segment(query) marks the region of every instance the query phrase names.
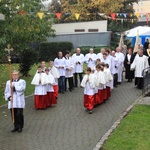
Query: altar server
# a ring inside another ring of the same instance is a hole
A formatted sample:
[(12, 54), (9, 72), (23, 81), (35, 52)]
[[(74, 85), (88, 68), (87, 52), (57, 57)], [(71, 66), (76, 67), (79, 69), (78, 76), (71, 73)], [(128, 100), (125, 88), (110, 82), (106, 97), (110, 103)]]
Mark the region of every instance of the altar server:
[(58, 80), (60, 77), (59, 73), (57, 69), (54, 65), (54, 63), (55, 62), (51, 61), (49, 63), (50, 68), (49, 66), (49, 71), (51, 74), (52, 75), (53, 75), (54, 79), (53, 88), (54, 90), (54, 94), (57, 100), (58, 97)]
[(86, 70), (86, 74), (83, 78), (82, 82), (81, 83), (81, 87), (84, 87), (84, 107), (88, 109), (86, 110), (91, 114), (94, 107), (94, 102), (95, 86), (95, 78), (94, 74), (91, 74), (91, 68), (88, 67)]
[(105, 75), (103, 71), (105, 69), (99, 64), (97, 65), (96, 66), (96, 71), (95, 75), (96, 79), (96, 85), (97, 93), (95, 99), (96, 97), (95, 101), (95, 105), (98, 105), (104, 102), (104, 97), (103, 93), (104, 85), (106, 84)]
[(38, 67), (38, 71), (35, 75), (31, 83), (33, 85), (35, 85), (34, 98), (34, 105), (36, 109), (45, 109), (46, 107), (47, 91), (46, 85), (50, 83), (46, 74), (46, 72), (45, 74), (42, 70), (42, 67), (40, 66)]
[(53, 85), (55, 81), (54, 77), (53, 77), (49, 71), (48, 67), (47, 69), (46, 67), (45, 71), (48, 77), (49, 83), (48, 85), (47, 83), (47, 93), (46, 106), (48, 107), (54, 104), (57, 104), (56, 98), (54, 92)]
[[(12, 77), (13, 79), (11, 83), (9, 79), (6, 83), (5, 94), (5, 100), (8, 101), (8, 110), (9, 108), (12, 113), (12, 109), (13, 107), (14, 117), (14, 129), (10, 132), (17, 132), (15, 131), (22, 132), (22, 130), (24, 126), (24, 121), (23, 110), (25, 107), (25, 98), (24, 94), (26, 86), (26, 84), (25, 80), (19, 78), (19, 72), (15, 70), (14, 72), (13, 70)], [(11, 96), (11, 92), (12, 90), (12, 94)]]

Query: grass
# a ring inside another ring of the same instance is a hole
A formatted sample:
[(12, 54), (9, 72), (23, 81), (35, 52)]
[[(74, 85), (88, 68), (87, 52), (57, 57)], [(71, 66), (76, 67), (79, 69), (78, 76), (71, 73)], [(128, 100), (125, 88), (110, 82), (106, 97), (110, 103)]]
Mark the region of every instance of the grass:
[[(0, 68), (1, 72), (0, 77), (0, 105), (2, 105), (6, 103), (7, 103), (4, 99), (4, 92), (7, 79), (8, 81), (9, 79), (9, 69), (8, 64), (0, 64)], [(35, 73), (37, 69), (37, 65), (33, 65), (32, 68), (29, 73), (31, 75), (28, 77), (22, 77), (20, 74), (20, 78), (24, 79), (26, 82), (26, 88), (25, 95), (28, 96), (26, 95), (31, 95), (34, 91), (34, 86), (30, 84)], [(19, 66), (18, 64), (12, 64), (12, 70), (18, 70)]]
[(150, 133), (150, 105), (136, 105), (128, 115), (123, 119), (121, 123), (111, 135), (107, 141), (106, 141), (101, 149), (102, 150), (150, 150), (150, 137), (149, 139)]

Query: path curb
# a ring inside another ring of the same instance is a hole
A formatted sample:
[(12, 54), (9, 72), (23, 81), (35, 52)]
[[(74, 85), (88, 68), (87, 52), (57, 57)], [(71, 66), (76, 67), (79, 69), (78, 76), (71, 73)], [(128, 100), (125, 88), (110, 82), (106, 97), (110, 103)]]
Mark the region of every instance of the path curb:
[(135, 105), (141, 101), (142, 101), (142, 96), (141, 96), (133, 102), (122, 114), (118, 119), (111, 127), (102, 137), (99, 142), (98, 142), (93, 150), (100, 150), (102, 147), (104, 143), (109, 137), (114, 130), (115, 128), (116, 130), (116, 128), (120, 123), (123, 118), (128, 114)]

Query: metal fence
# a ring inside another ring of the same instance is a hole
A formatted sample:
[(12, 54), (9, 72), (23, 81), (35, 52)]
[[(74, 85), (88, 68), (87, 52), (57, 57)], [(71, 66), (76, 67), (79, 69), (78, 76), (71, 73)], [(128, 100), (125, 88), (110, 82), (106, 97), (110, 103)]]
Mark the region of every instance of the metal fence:
[(142, 73), (143, 75), (143, 84), (142, 95), (145, 96), (150, 93), (150, 67), (149, 67), (145, 69), (144, 69)]
[(55, 42), (68, 41), (73, 43), (74, 48), (84, 46), (88, 46), (92, 47), (97, 46), (109, 46), (110, 44), (110, 42), (111, 32), (107, 31), (109, 32), (105, 32), (91, 33), (84, 33), (68, 34), (64, 34), (56, 35), (56, 37), (50, 37), (48, 38), (48, 42)]

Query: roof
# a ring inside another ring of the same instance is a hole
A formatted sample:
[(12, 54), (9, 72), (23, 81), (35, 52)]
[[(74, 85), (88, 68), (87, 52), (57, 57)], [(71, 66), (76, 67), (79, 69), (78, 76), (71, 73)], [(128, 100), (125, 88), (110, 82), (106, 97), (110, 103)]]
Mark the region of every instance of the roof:
[(137, 36), (138, 33), (139, 35), (140, 36), (145, 36), (143, 35), (147, 36), (150, 35), (150, 27), (143, 26), (139, 26), (137, 27), (136, 27), (132, 29), (125, 31), (125, 35), (128, 37), (133, 37)]

